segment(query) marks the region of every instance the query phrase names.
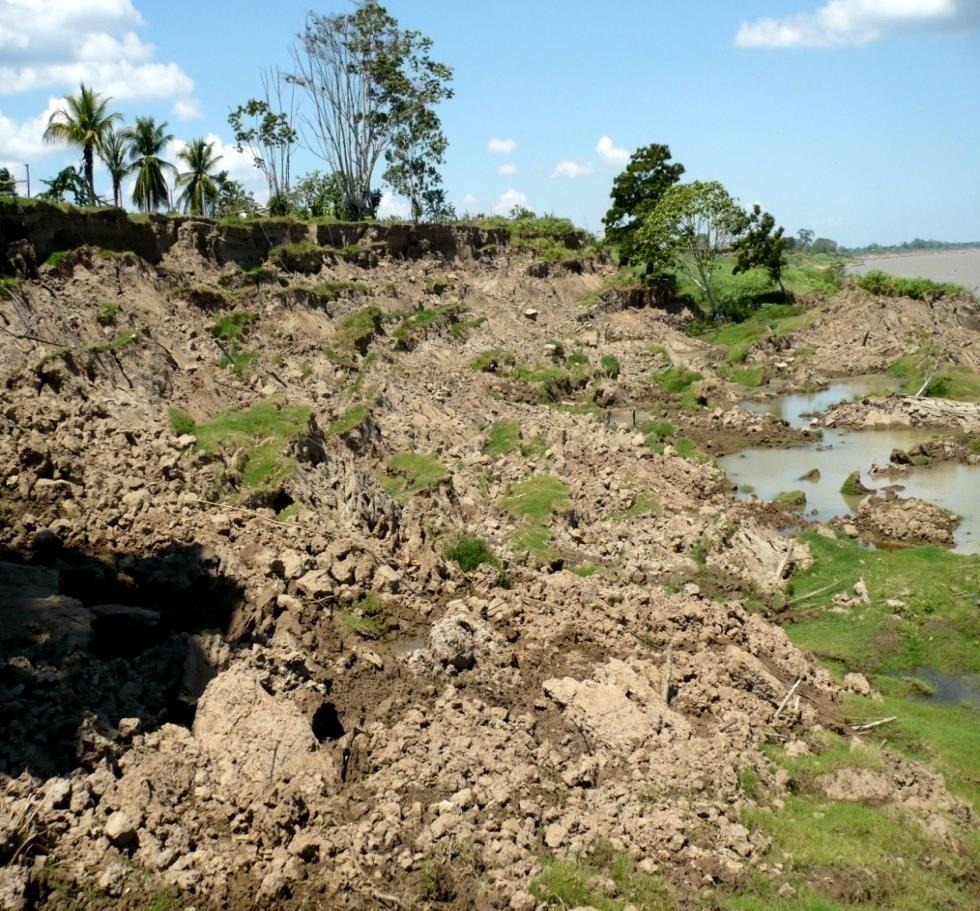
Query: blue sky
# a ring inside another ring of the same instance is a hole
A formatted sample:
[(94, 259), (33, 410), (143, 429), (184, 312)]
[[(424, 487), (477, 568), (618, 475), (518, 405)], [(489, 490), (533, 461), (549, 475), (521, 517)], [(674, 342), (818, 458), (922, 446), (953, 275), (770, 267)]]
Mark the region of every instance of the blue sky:
[[(980, 239), (980, 0), (705, 0), (683, 3), (642, 0), (497, 0), (491, 5), (442, 0), (389, 0), (388, 7), (402, 23), (433, 36), (437, 57), (455, 67), (455, 97), (441, 111), (450, 147), (444, 175), (450, 197), (459, 210), (489, 211), (519, 200), (539, 212), (552, 211), (599, 230), (612, 180), (630, 150), (651, 142), (667, 143), (691, 179), (720, 179), (745, 205), (758, 200), (792, 231), (804, 226), (846, 244), (893, 243), (919, 236), (953, 240)], [(260, 189), (257, 172), (228, 146), (227, 111), (258, 91), (258, 67), (289, 64), (287, 47), (311, 4), (299, 0), (220, 2), (172, 0), (0, 0), (0, 162), (18, 167), (30, 160), (35, 181), (74, 159), (73, 152), (41, 147), (39, 136), (46, 116), (82, 75), (112, 96), (127, 118), (143, 112), (167, 119), (178, 140), (213, 134), (234, 174)], [(294, 167), (298, 173), (324, 165), (302, 151)], [(343, 0), (315, 5), (319, 13), (346, 9)], [(385, 211), (397, 210), (399, 202), (388, 198)]]

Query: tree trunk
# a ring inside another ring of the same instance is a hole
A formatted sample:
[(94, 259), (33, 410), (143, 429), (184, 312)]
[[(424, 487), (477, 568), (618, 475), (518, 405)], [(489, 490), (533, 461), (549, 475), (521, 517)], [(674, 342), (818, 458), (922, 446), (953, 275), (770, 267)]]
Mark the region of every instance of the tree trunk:
[(89, 204), (95, 206), (94, 175), (93, 148), (91, 144), (85, 144), (83, 151), (85, 178), (89, 192)]

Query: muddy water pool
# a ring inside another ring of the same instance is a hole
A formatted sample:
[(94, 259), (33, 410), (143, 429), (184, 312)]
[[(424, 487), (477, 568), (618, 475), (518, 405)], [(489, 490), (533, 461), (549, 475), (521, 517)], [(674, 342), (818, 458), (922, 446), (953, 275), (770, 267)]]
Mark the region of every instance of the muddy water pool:
[[(955, 533), (957, 552), (980, 553), (980, 467), (948, 462), (925, 468), (914, 468), (909, 475), (899, 477), (873, 476), (869, 472), (872, 465), (887, 466), (892, 449), (907, 449), (938, 434), (922, 429), (864, 430), (823, 429), (823, 439), (817, 443), (788, 449), (750, 448), (718, 460), (732, 482), (740, 487), (739, 498), (753, 493), (766, 501), (787, 490), (803, 490), (807, 496), (806, 516), (822, 521), (852, 513), (861, 500), (842, 496), (840, 489), (847, 476), (857, 469), (865, 486), (877, 490), (897, 484), (899, 496), (920, 498), (948, 509), (963, 518)], [(795, 427), (809, 427), (809, 414), (823, 410), (836, 403), (873, 392), (887, 391), (892, 380), (887, 377), (858, 377), (831, 385), (828, 389), (813, 393), (788, 395), (765, 401), (746, 401), (741, 406), (750, 411), (775, 414)], [(802, 480), (802, 476), (814, 469), (820, 470), (819, 480)]]

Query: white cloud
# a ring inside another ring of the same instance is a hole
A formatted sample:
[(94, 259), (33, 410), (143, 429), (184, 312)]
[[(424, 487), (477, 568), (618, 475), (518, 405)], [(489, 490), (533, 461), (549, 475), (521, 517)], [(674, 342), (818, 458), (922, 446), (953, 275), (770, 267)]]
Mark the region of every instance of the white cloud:
[(598, 141), (596, 148), (596, 152), (602, 161), (609, 166), (617, 166), (621, 167), (627, 163), (629, 159), (629, 153), (626, 149), (615, 146), (611, 137), (607, 135), (603, 135)]
[(0, 113), (0, 157), (24, 161), (52, 152), (61, 150), (65, 147), (47, 146), (43, 143), (43, 135), (52, 113), (63, 105), (63, 99), (49, 98), (46, 108), (38, 115), (21, 122), (14, 121)]
[(160, 98), (191, 99), (194, 81), (175, 63), (154, 61), (155, 47), (142, 41), (133, 29), (144, 26), (143, 19), (130, 0), (0, 0), (0, 93), (9, 95), (51, 87), (72, 89), (82, 81), (117, 100)]
[(462, 205), (467, 206), (471, 206), (475, 205), (478, 201), (477, 197), (471, 193), (467, 193), (462, 199)]
[(487, 152), (494, 154), (504, 154), (508, 155), (513, 153), (517, 149), (517, 144), (515, 140), (508, 138), (504, 139), (498, 138), (491, 138), (487, 144)]
[(812, 10), (780, 18), (763, 18), (741, 24), (735, 38), (735, 46), (749, 48), (827, 47), (847, 45), (859, 46), (882, 40), (896, 33), (929, 29), (952, 30), (968, 29), (980, 25), (980, 5), (973, 0), (829, 0), (824, 5)]
[(561, 177), (573, 179), (590, 175), (593, 171), (593, 165), (589, 162), (577, 162), (569, 160), (563, 160), (556, 165), (552, 173), (551, 177)]
[(410, 217), (411, 209), (410, 204), (407, 200), (400, 198), (389, 192), (385, 192), (382, 196), (377, 213), (379, 218), (383, 218), (392, 217), (406, 219)]
[(517, 173), (518, 169), (517, 165), (511, 162), (507, 162), (500, 165), (497, 169), (497, 174), (502, 175), (512, 175)]
[(501, 195), (492, 207), (492, 213), (506, 215), (516, 206), (526, 206), (527, 202), (527, 196), (522, 192), (513, 188), (507, 188)]
[(204, 116), (199, 102), (196, 98), (180, 98), (173, 104), (173, 114), (180, 120), (189, 120), (200, 119)]

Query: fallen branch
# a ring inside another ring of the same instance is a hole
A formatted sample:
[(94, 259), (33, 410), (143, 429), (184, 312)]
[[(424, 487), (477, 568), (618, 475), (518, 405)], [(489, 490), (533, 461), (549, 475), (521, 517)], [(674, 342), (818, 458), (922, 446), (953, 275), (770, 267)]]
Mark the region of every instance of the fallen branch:
[(777, 708), (771, 719), (773, 722), (777, 719), (790, 700), (795, 694), (803, 679), (801, 675), (795, 682)]
[(666, 653), (666, 661), (663, 685), (663, 697), (665, 704), (669, 706), (670, 700), (670, 695), (672, 672), (672, 646), (668, 645)]
[(825, 592), (846, 583), (840, 580), (836, 580), (827, 585), (796, 597), (786, 602), (784, 607), (786, 607)]
[(890, 716), (882, 719), (851, 726), (851, 729), (856, 732), (861, 732), (870, 730), (887, 723), (897, 720), (897, 716)]
[(255, 510), (218, 502), (207, 500), (203, 498), (197, 497), (194, 502), (199, 505), (206, 505), (234, 511), (248, 515), (254, 518), (276, 526), (280, 528), (285, 528), (299, 523), (289, 523), (269, 518), (260, 514)]

